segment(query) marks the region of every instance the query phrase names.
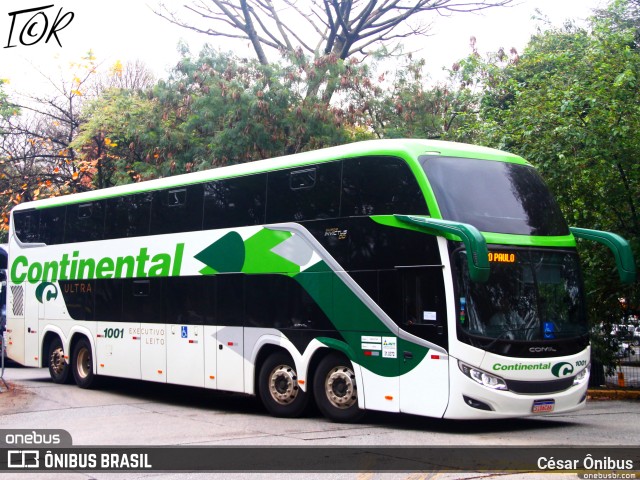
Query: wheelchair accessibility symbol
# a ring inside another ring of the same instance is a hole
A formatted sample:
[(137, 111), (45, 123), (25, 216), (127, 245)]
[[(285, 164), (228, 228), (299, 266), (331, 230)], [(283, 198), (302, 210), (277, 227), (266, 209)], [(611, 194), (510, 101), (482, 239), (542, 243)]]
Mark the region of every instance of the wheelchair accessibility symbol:
[(181, 338), (188, 338), (188, 327), (186, 326), (181, 326)]

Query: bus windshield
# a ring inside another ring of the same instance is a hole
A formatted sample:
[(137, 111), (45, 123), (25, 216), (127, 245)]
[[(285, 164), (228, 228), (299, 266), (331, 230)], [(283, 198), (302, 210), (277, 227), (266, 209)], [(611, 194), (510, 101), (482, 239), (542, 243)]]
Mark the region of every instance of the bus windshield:
[(528, 165), (466, 158), (442, 157), (429, 157), (421, 162), (435, 194), (443, 219), (467, 223), (485, 232), (526, 235), (555, 236), (569, 235), (569, 231), (558, 205), (541, 178), (534, 168)]
[(483, 337), (494, 340), (540, 342), (580, 337), (587, 333), (587, 327), (577, 253), (564, 251), (558, 252), (518, 249), (492, 251), (489, 255), (491, 262), (491, 275), (486, 283), (472, 282), (468, 274), (466, 254), (462, 248), (453, 253), (456, 266), (459, 310), (458, 322), (463, 332), (472, 337)]

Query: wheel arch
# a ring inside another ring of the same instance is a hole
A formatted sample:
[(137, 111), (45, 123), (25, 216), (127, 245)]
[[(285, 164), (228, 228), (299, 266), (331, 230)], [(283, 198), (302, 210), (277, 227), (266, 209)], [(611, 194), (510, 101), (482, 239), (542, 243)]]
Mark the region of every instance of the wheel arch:
[[(85, 328), (81, 327), (75, 327), (70, 334), (69, 345), (68, 352), (72, 353), (76, 345), (80, 339), (85, 338), (89, 343), (91, 347), (93, 368), (94, 375), (98, 375), (97, 370), (97, 358), (96, 345), (93, 336), (89, 330)], [(71, 361), (70, 355), (68, 360)]]
[[(272, 343), (264, 343), (259, 349), (253, 362), (253, 393), (256, 394), (258, 390), (260, 371), (263, 364), (268, 357), (277, 352), (284, 352), (291, 356), (290, 352), (283, 346)], [(292, 357), (294, 362), (295, 364), (295, 358)]]

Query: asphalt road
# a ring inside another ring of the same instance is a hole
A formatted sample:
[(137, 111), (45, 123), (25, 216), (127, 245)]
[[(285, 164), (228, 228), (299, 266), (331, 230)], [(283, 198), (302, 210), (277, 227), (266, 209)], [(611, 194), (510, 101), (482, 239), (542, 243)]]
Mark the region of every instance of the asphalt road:
[[(590, 401), (584, 410), (571, 414), (496, 421), (450, 421), (370, 412), (356, 425), (330, 423), (315, 411), (301, 419), (277, 419), (269, 416), (257, 400), (247, 396), (145, 382), (109, 379), (97, 390), (83, 390), (73, 385), (56, 385), (50, 381), (47, 369), (30, 369), (13, 366), (6, 369), (4, 378), (12, 388), (0, 392), (0, 429), (63, 429), (70, 432), (74, 445), (169, 445), (192, 446), (222, 445), (281, 446), (393, 446), (526, 446), (589, 445), (593, 446), (640, 445), (640, 401)], [(358, 480), (397, 479), (417, 480), (421, 479), (490, 478), (495, 475), (486, 472), (454, 473), (361, 473), (286, 474), (288, 478), (354, 479)], [(0, 475), (0, 478), (122, 479), (212, 478), (212, 474), (180, 473), (94, 473)], [(271, 473), (233, 474), (221, 473), (214, 478), (277, 478)], [(551, 474), (553, 479), (576, 478), (576, 474)], [(499, 478), (521, 478), (522, 474), (503, 475)], [(528, 478), (547, 478), (541, 474), (530, 474)]]

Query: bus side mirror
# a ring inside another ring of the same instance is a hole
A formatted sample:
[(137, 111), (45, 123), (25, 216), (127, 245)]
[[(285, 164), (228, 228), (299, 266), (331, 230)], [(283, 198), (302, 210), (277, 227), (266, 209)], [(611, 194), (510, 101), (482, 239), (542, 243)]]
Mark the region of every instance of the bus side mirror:
[(606, 245), (613, 253), (616, 263), (621, 283), (626, 284), (630, 284), (635, 282), (637, 277), (633, 253), (629, 244), (625, 239), (616, 234), (609, 232), (573, 227), (569, 227), (574, 237), (597, 242)]
[(472, 281), (483, 283), (487, 281), (489, 277), (490, 271), (488, 256), (488, 251), (485, 238), (477, 228), (469, 224), (420, 216), (398, 215), (393, 216), (403, 222), (415, 225), (421, 227), (429, 232), (444, 236), (447, 238), (455, 237), (456, 240), (460, 240), (465, 244), (469, 274)]

